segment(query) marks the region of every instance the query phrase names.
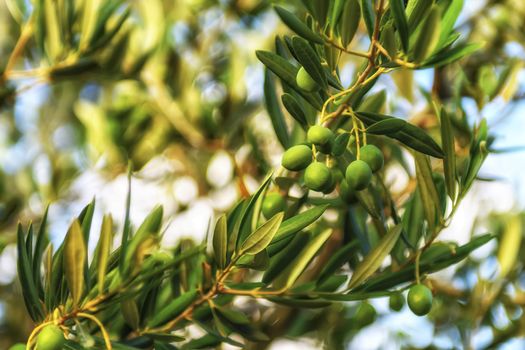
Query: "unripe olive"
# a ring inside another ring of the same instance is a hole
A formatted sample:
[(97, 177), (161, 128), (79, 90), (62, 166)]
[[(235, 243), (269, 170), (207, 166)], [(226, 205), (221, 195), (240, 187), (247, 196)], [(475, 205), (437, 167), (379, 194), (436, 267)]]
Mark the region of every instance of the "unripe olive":
[(37, 337), (36, 345), (38, 350), (62, 350), (65, 340), (63, 333), (59, 327), (53, 324), (44, 327), (39, 333)]
[(373, 145), (366, 145), (360, 148), (360, 159), (364, 161), (368, 164), (372, 171), (374, 173), (381, 169), (384, 164), (384, 157), (382, 153), (379, 148)]
[(261, 210), (264, 216), (264, 217), (268, 219), (272, 217), (276, 214), (285, 210), (286, 208), (286, 201), (282, 195), (278, 193), (274, 192), (272, 193), (268, 193), (263, 200)]
[(293, 171), (299, 171), (305, 169), (312, 161), (312, 152), (311, 148), (305, 145), (297, 145), (291, 147), (285, 151), (281, 162), (282, 166), (287, 169)]
[(328, 128), (324, 127), (320, 125), (313, 125), (308, 129), (307, 134), (307, 141), (314, 144), (318, 146), (326, 145), (333, 141), (334, 135), (332, 131)]
[(304, 181), (307, 187), (312, 190), (317, 191), (321, 191), (329, 186), (332, 180), (332, 175), (330, 170), (325, 164), (318, 162), (314, 162), (307, 167), (305, 171), (304, 177)]
[(429, 288), (421, 284), (417, 284), (410, 288), (407, 297), (407, 302), (410, 309), (413, 313), (419, 316), (425, 315), (429, 313), (432, 307), (433, 298), (432, 293)]
[(389, 306), (391, 310), (396, 311), (400, 311), (403, 307), (405, 303), (405, 301), (403, 295), (400, 293), (394, 293), (396, 294), (392, 294), (389, 299)]
[(354, 316), (354, 319), (358, 327), (361, 328), (365, 327), (371, 324), (375, 321), (377, 314), (375, 309), (372, 305), (367, 302), (362, 302), (358, 307)]
[(20, 343), (16, 343), (18, 344), (15, 344), (8, 349), (10, 350), (26, 350), (27, 348), (26, 344)]
[(355, 160), (349, 164), (346, 170), (345, 176), (349, 186), (358, 191), (362, 190), (368, 187), (372, 177), (372, 172), (370, 168), (367, 163), (361, 160)]
[(299, 87), (300, 88), (308, 92), (313, 92), (319, 89), (319, 85), (317, 83), (304, 68), (305, 67), (301, 67), (297, 73), (296, 78), (296, 82)]
[(352, 204), (356, 203), (358, 199), (357, 200), (356, 192), (351, 186), (350, 187), (346, 181), (347, 180), (344, 180), (340, 182), (339, 190), (339, 194), (342, 200), (347, 203)]

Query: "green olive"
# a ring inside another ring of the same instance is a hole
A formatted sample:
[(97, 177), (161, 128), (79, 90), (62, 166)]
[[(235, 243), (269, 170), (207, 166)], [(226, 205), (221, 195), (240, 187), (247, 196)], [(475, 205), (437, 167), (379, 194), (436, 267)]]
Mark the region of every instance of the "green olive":
[(37, 337), (36, 345), (38, 350), (62, 350), (65, 340), (62, 330), (58, 326), (51, 324), (53, 325), (48, 325), (43, 328), (39, 333)]
[(264, 217), (268, 219), (272, 217), (276, 214), (285, 210), (286, 208), (286, 200), (281, 194), (274, 192), (267, 194), (263, 200), (261, 210), (264, 216)]
[(296, 82), (299, 87), (300, 88), (308, 92), (313, 92), (319, 89), (319, 85), (317, 83), (304, 68), (305, 67), (301, 67), (297, 73), (296, 78)]
[(367, 302), (362, 302), (358, 307), (354, 315), (354, 319), (358, 327), (361, 328), (365, 327), (371, 324), (375, 321), (377, 314), (376, 310), (372, 305)]
[(366, 162), (359, 160), (355, 160), (349, 164), (346, 170), (345, 176), (349, 186), (358, 191), (363, 190), (368, 187), (372, 177), (372, 171)]
[(400, 293), (394, 293), (396, 294), (392, 294), (389, 299), (389, 306), (391, 310), (396, 311), (400, 311), (403, 307), (405, 303), (405, 300), (402, 294)]
[(304, 177), (304, 181), (307, 187), (312, 190), (317, 191), (322, 191), (327, 188), (330, 184), (332, 180), (332, 174), (329, 168), (325, 164), (318, 162), (314, 162), (307, 167), (305, 171)]
[(409, 290), (407, 298), (407, 302), (410, 309), (413, 313), (419, 316), (425, 315), (429, 313), (432, 307), (433, 299), (432, 293), (429, 288), (421, 284), (413, 285)]
[(307, 132), (307, 141), (314, 144), (318, 146), (330, 146), (334, 139), (334, 135), (332, 131), (328, 128), (318, 125), (314, 125), (309, 128)]
[(13, 345), (8, 349), (11, 350), (25, 350), (27, 349), (26, 344), (20, 343), (18, 343)]
[(368, 164), (372, 171), (374, 173), (378, 171), (383, 167), (384, 163), (384, 157), (382, 153), (379, 148), (373, 145), (367, 145), (360, 148), (360, 159), (364, 161)]
[(299, 171), (305, 169), (312, 161), (312, 152), (311, 148), (305, 145), (298, 145), (291, 147), (287, 150), (284, 153), (281, 164), (285, 168), (292, 171)]

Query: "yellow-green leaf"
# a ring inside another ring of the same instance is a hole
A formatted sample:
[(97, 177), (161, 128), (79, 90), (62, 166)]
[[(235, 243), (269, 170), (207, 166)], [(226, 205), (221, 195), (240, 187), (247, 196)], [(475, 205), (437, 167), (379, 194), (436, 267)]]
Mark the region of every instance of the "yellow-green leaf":
[(511, 272), (515, 265), (522, 239), (522, 220), (520, 216), (513, 216), (507, 223), (505, 230), (503, 233), (497, 257), (500, 265), (500, 269), (499, 274), (500, 278), (504, 278)]
[(77, 219), (71, 225), (66, 235), (64, 246), (64, 257), (63, 261), (66, 280), (71, 294), (73, 305), (77, 306), (82, 296), (84, 289), (84, 267), (86, 259), (86, 244), (83, 236), (81, 227)]
[(327, 229), (313, 237), (297, 257), (293, 259), (277, 278), (274, 283), (275, 288), (290, 288), (308, 265), (312, 259), (330, 236), (332, 233), (332, 229)]
[(99, 294), (103, 293), (105, 278), (107, 270), (107, 265), (109, 254), (111, 249), (111, 245), (113, 237), (112, 226), (113, 228), (113, 223), (111, 215), (104, 215), (100, 233), (99, 242), (97, 246), (97, 279)]
[(218, 267), (222, 269), (226, 266), (227, 262), (227, 246), (228, 242), (227, 235), (227, 219), (226, 215), (223, 215), (218, 218), (214, 231), (213, 240), (213, 249), (215, 257)]
[(246, 240), (241, 245), (239, 253), (240, 255), (247, 254), (253, 255), (258, 253), (267, 247), (272, 240), (276, 233), (284, 217), (284, 213), (280, 212), (275, 215), (269, 220), (248, 236)]
[(416, 169), (416, 176), (419, 190), (420, 190), (421, 197), (425, 214), (429, 227), (429, 231), (432, 232), (436, 224), (437, 217), (441, 215), (439, 205), (440, 202), (437, 190), (432, 177), (432, 172), (429, 157), (423, 154), (414, 152), (413, 154), (415, 159)]
[(379, 243), (363, 260), (356, 268), (351, 278), (348, 288), (352, 289), (363, 283), (379, 269), (386, 256), (391, 252), (401, 233), (402, 229), (402, 225), (398, 224), (388, 231), (388, 232)]

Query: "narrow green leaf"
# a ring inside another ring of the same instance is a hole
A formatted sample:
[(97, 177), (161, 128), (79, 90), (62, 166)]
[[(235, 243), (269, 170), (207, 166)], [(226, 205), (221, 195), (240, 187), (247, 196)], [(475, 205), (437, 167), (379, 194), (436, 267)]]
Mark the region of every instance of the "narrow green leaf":
[[(125, 257), (127, 252), (129, 242), (129, 238), (131, 229), (130, 213), (131, 199), (131, 185), (132, 165), (130, 161), (128, 164), (128, 169), (127, 178), (128, 186), (126, 198), (125, 213), (123, 229), (121, 242), (121, 246), (120, 253), (122, 257)], [(121, 258), (119, 261), (119, 271), (123, 274), (126, 268), (126, 264), (125, 259)]]
[(173, 319), (179, 315), (196, 299), (199, 294), (197, 290), (190, 290), (173, 300), (159, 311), (153, 318), (149, 320), (148, 324), (148, 328), (152, 328), (157, 327), (163, 324), (168, 322)]
[(80, 224), (78, 220), (75, 220), (71, 225), (66, 235), (64, 243), (64, 259), (63, 259), (65, 275), (73, 303), (75, 307), (79, 306), (79, 303), (83, 294), (85, 285), (84, 276), (84, 268), (87, 254), (86, 245)]
[(373, 7), (372, 0), (360, 0), (361, 9), (369, 37), (372, 37), (374, 32), (375, 16), (374, 8)]
[(295, 79), (298, 69), (284, 58), (272, 52), (259, 50), (256, 53), (257, 58), (286, 84), (292, 88), (317, 110), (321, 110), (323, 102), (318, 94), (312, 93), (307, 93), (298, 87)]
[(97, 280), (98, 290), (99, 294), (102, 294), (104, 289), (104, 285), (108, 264), (109, 255), (111, 248), (113, 237), (113, 223), (111, 215), (104, 215), (102, 223), (100, 233), (99, 241), (97, 245), (96, 252)]
[(323, 300), (303, 298), (299, 299), (300, 298), (294, 298), (280, 297), (274, 296), (276, 297), (267, 297), (266, 299), (274, 303), (286, 306), (297, 308), (306, 308), (304, 309), (312, 308), (310, 309), (323, 308), (329, 306), (333, 303), (332, 302)]
[(366, 131), (368, 134), (383, 135), (389, 135), (394, 134), (400, 131), (404, 128), (407, 123), (406, 121), (398, 118), (391, 118), (387, 119), (381, 120), (367, 127)]
[(286, 124), (280, 105), (279, 105), (276, 93), (276, 87), (274, 79), (268, 69), (265, 69), (264, 88), (264, 99), (267, 111), (273, 126), (273, 128), (278, 139), (282, 146), (286, 149), (290, 146), (290, 141)]
[(408, 25), (410, 32), (414, 32), (417, 27), (426, 16), (433, 4), (433, 0), (409, 0), (406, 9), (406, 13), (407, 17)]
[(40, 298), (43, 299), (44, 297), (43, 288), (41, 278), (42, 257), (45, 249), (49, 241), (47, 235), (46, 231), (48, 211), (49, 206), (47, 206), (43, 215), (41, 223), (39, 229), (34, 251), (33, 261), (32, 262), (33, 277), (38, 290)]
[(227, 229), (227, 219), (225, 215), (221, 215), (217, 221), (214, 231), (213, 240), (213, 248), (216, 262), (219, 268), (222, 269), (226, 267), (227, 261), (227, 246), (228, 242)]
[(256, 193), (251, 197), (249, 202), (243, 212), (239, 224), (239, 230), (234, 230), (232, 235), (229, 239), (229, 244), (233, 247), (232, 251), (239, 247), (239, 245), (243, 243), (252, 231), (252, 223), (256, 209), (257, 203), (261, 197), (268, 187), (271, 181), (273, 173), (269, 173), (260, 186)]
[(322, 88), (326, 90), (328, 86), (326, 75), (319, 58), (317, 54), (314, 50), (306, 40), (297, 36), (293, 36), (292, 41), (293, 49), (299, 62), (305, 69), (308, 73)]
[(132, 271), (140, 266), (135, 266), (132, 262), (133, 257), (135, 256), (139, 247), (146, 239), (157, 236), (160, 230), (162, 221), (163, 213), (163, 206), (156, 206), (151, 212), (144, 220), (133, 237), (128, 241), (128, 245), (127, 247), (126, 254), (123, 259), (125, 262), (125, 272)]
[(273, 240), (272, 243), (273, 244), (305, 228), (317, 220), (325, 211), (328, 207), (328, 205), (320, 205), (305, 211), (286, 220), (282, 223)]
[(38, 291), (34, 283), (34, 279), (28, 253), (25, 247), (25, 243), (23, 230), (21, 224), (18, 224), (17, 231), (17, 252), (18, 256), (17, 265), (19, 279), (22, 287), (22, 290), (26, 307), (31, 318), (35, 321), (41, 321), (44, 317), (44, 312), (38, 296)]
[(253, 255), (258, 253), (267, 247), (272, 240), (282, 222), (284, 215), (283, 211), (275, 215), (269, 220), (258, 228), (258, 229), (248, 236), (241, 246), (239, 251), (239, 255), (248, 254)]
[(450, 198), (454, 201), (456, 196), (456, 181), (457, 177), (456, 170), (455, 147), (454, 140), (454, 134), (451, 122), (450, 117), (444, 108), (441, 108), (440, 114), (442, 147), (445, 155), (443, 159), (444, 171), (447, 191)]
[(439, 47), (445, 43), (450, 33), (453, 29), (456, 22), (460, 14), (463, 7), (464, 0), (451, 0), (450, 4), (446, 10), (441, 21), (441, 31), (438, 46)]
[(342, 266), (349, 260), (353, 253), (359, 241), (355, 240), (347, 244), (337, 250), (330, 258), (326, 263), (318, 277), (317, 284), (318, 286), (323, 284), (326, 281)]
[(139, 328), (140, 322), (140, 318), (138, 308), (135, 300), (130, 299), (126, 300), (123, 300), (120, 305), (121, 311), (125, 321), (131, 328), (135, 330)]
[(387, 235), (383, 237), (379, 243), (363, 260), (357, 267), (352, 275), (351, 279), (348, 286), (349, 289), (353, 289), (363, 283), (379, 269), (386, 256), (389, 255), (400, 235), (402, 230), (402, 225), (396, 225), (388, 231)]
[(483, 47), (485, 45), (482, 43), (465, 43), (454, 46), (453, 48), (443, 50), (434, 55), (427, 60), (422, 63), (419, 68), (424, 69), (430, 67), (440, 67), (454, 62), (466, 56), (467, 56)]
[(295, 120), (305, 129), (309, 126), (304, 112), (302, 108), (297, 101), (294, 96), (285, 92), (281, 97), (281, 99), (283, 104), (286, 109)]
[(390, 0), (390, 7), (398, 33), (404, 51), (408, 53), (409, 39), (409, 32), (408, 27), (407, 18), (405, 14), (404, 0)]
[(319, 35), (314, 32), (304, 23), (292, 13), (279, 6), (273, 6), (278, 15), (285, 24), (297, 34), (308, 40), (318, 44), (324, 44), (323, 39)]
[(418, 187), (420, 192), (424, 210), (430, 232), (433, 233), (434, 228), (437, 223), (437, 219), (441, 217), (441, 211), (438, 204), (440, 203), (438, 194), (432, 175), (432, 171), (430, 161), (428, 157), (419, 153), (414, 153), (414, 156), (416, 168), (416, 175)]
[(420, 62), (429, 57), (436, 48), (438, 43), (441, 31), (441, 11), (438, 5), (434, 5), (424, 20), (424, 24), (422, 27), (414, 44), (413, 53), (413, 58), (414, 62)]
[[(459, 262), (467, 257), (471, 252), (487, 243), (495, 237), (491, 234), (487, 234), (475, 237), (468, 243), (453, 250), (449, 249), (443, 250), (441, 255), (435, 255), (429, 260), (426, 254), (431, 253), (430, 249), (423, 253), (420, 260), (420, 274), (432, 273), (443, 269)], [(372, 278), (355, 290), (364, 291), (382, 291), (414, 280), (415, 272), (415, 264), (410, 264), (402, 269), (395, 272), (387, 272)]]
[(274, 283), (276, 288), (283, 288), (287, 289), (291, 287), (323, 245), (332, 233), (332, 229), (328, 229), (313, 236), (306, 246), (296, 258), (292, 261), (290, 263), (277, 278)]
[(269, 266), (266, 270), (263, 276), (262, 281), (263, 283), (268, 284), (272, 282), (290, 263), (303, 249), (309, 241), (309, 234), (300, 232), (295, 235), (291, 237), (291, 242), (284, 247), (273, 256), (270, 260)]
[[(390, 135), (389, 136), (401, 142), (407, 146), (417, 151), (438, 158), (444, 158), (444, 153), (440, 147), (427, 133), (418, 127), (406, 122), (406, 125), (399, 131)], [(382, 120), (396, 117), (394, 117), (375, 113), (371, 113), (363, 111), (356, 112), (356, 114), (367, 127)]]
[(342, 42), (344, 47), (348, 46), (351, 42), (355, 35), (357, 31), (361, 17), (361, 8), (358, 0), (347, 0), (345, 4), (340, 22), (339, 30), (341, 37)]

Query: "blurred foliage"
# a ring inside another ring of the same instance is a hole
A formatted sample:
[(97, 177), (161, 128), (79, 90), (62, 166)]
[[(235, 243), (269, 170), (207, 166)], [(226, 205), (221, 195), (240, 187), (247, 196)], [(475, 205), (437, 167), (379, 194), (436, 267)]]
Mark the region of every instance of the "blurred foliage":
[[(524, 98), (519, 78), (523, 71), (525, 5), (515, 1), (489, 0), (474, 13), (466, 4), (458, 23), (451, 12), (464, 1), (434, 0), (442, 16), (440, 36), (428, 34), (424, 41), (418, 25), (426, 16), (408, 16), (406, 25), (400, 17), (400, 1), (308, 1), (280, 2), (287, 9), (273, 8), (268, 1), (204, 1), (1, 0), (0, 5), (0, 107), (2, 166), (0, 177), (0, 248), (5, 256), (13, 253), (17, 221), (42, 223), (45, 204), (71, 198), (71, 186), (84, 172), (95, 168), (109, 181), (125, 173), (130, 163), (136, 175), (153, 159), (160, 156), (182, 165), (168, 179), (188, 175), (197, 181), (199, 194), (204, 196), (214, 188), (207, 177), (208, 164), (218, 152), (226, 152), (233, 164), (237, 194), (246, 201), (228, 210), (227, 237), (244, 221), (251, 221), (235, 245), (240, 250), (248, 234), (258, 232), (260, 204), (267, 188), (286, 197), (285, 222), (304, 209), (315, 210), (330, 208), (308, 231), (296, 230), (298, 238), (275, 241), (262, 253), (241, 260), (226, 286), (239, 293), (268, 299), (271, 303), (260, 303), (254, 298), (232, 309), (232, 295), (221, 294), (192, 320), (208, 334), (185, 347), (214, 346), (221, 341), (239, 345), (231, 333), (241, 334), (251, 349), (266, 348), (277, 338), (312, 338), (330, 349), (342, 349), (373, 321), (388, 315), (365, 315), (366, 303), (343, 302), (393, 295), (408, 288), (419, 275), (435, 294), (434, 306), (428, 317), (436, 334), (450, 338), (455, 347), (471, 348), (476, 331), (487, 328), (494, 336), (479, 348), (494, 348), (523, 334), (523, 218), (512, 213), (479, 219), (495, 238), (486, 259), (469, 258), (469, 253), (493, 237), (473, 235), (468, 244), (434, 241), (471, 187), (494, 140), (484, 120), (468, 115), (465, 105), (474, 100), (480, 116), (487, 104), (502, 103), (502, 118)], [(100, 285), (100, 239), (97, 253), (90, 252), (90, 270), (73, 258), (67, 260), (78, 273), (55, 270), (62, 266), (62, 250), (34, 246), (29, 237), (43, 237), (19, 226), (19, 246), (27, 244), (29, 255), (46, 253), (59, 282), (44, 281), (60, 291), (49, 301), (49, 292), (36, 282), (36, 299), (44, 299), (46, 312), (28, 309), (34, 321), (40, 321), (62, 304), (61, 315), (70, 315), (81, 297), (89, 306), (98, 296), (110, 294), (99, 317), (105, 325), (111, 320), (110, 338), (127, 341), (113, 348), (149, 348), (155, 342), (179, 341), (177, 337), (138, 335), (146, 327), (159, 327), (178, 315), (174, 312), (162, 321), (162, 304), (181, 303), (213, 290), (223, 268), (216, 255), (220, 245), (213, 236), (214, 255), (197, 242), (183, 240), (170, 252), (158, 252), (160, 221), (157, 209), (152, 238), (126, 227), (134, 254), (108, 251), (108, 286)], [(349, 106), (363, 125), (356, 129), (352, 119), (335, 114), (331, 128), (341, 136), (353, 130), (345, 155), (332, 162), (343, 171), (356, 155), (361, 136), (384, 153), (385, 164), (368, 189), (347, 203), (338, 196), (343, 180), (332, 195), (320, 196), (308, 191), (300, 174), (278, 169), (273, 181), (263, 181), (284, 149), (305, 141), (307, 128), (316, 122), (321, 104), (336, 93), (342, 99), (327, 108), (327, 113), (346, 113), (338, 106)], [(27, 338), (35, 326), (22, 306), (28, 299), (28, 288), (22, 274), (23, 289), (16, 280), (0, 286), (0, 298), (4, 306), (0, 331), (0, 349)], [(374, 77), (376, 66), (367, 71), (366, 51), (379, 4), (386, 4), (375, 62), (392, 78), (373, 79), (348, 94), (342, 85)], [(312, 76), (319, 67), (304, 58), (311, 52), (323, 62), (317, 80), (322, 89), (310, 94), (297, 87), (295, 71), (303, 65)], [(73, 333), (85, 348), (104, 348), (100, 330), (82, 319)], [(271, 273), (301, 274), (301, 278), (274, 283), (292, 284), (292, 293), (272, 296), (268, 285)], [(89, 237), (91, 203), (73, 223), (67, 235), (69, 240), (80, 232)], [(433, 67), (432, 88), (417, 86), (417, 68)], [(360, 265), (373, 270), (361, 281), (345, 284), (348, 271), (360, 272)], [(303, 251), (302, 269), (284, 269), (290, 255)], [(429, 274), (463, 260), (446, 280)], [(407, 183), (399, 190), (388, 176), (396, 167)], [(386, 237), (396, 244), (367, 265), (367, 258), (387, 243)], [(408, 334), (394, 335), (400, 348), (415, 348)], [(144, 289), (154, 270), (168, 280)], [(117, 232), (106, 215), (106, 232), (101, 227), (100, 238)], [(86, 276), (86, 294), (78, 296), (78, 275)], [(263, 186), (254, 194), (248, 182), (253, 179)], [(129, 289), (116, 296), (107, 291), (124, 286)], [(428, 52), (427, 43), (435, 41), (439, 50)], [(384, 121), (386, 114), (406, 117), (400, 119)], [(245, 212), (248, 197), (257, 204)], [(389, 253), (392, 263), (378, 266)], [(268, 68), (264, 74), (254, 52)], [(230, 246), (225, 261), (233, 261)], [(256, 271), (269, 268), (263, 277)], [(305, 269), (318, 250), (317, 259)], [(362, 16), (354, 17), (357, 5)], [(436, 342), (426, 348), (441, 348)]]

